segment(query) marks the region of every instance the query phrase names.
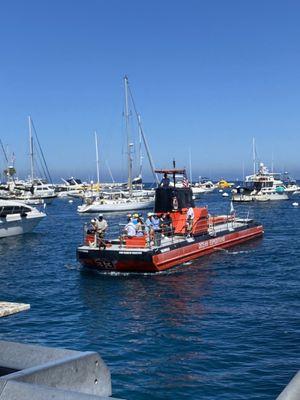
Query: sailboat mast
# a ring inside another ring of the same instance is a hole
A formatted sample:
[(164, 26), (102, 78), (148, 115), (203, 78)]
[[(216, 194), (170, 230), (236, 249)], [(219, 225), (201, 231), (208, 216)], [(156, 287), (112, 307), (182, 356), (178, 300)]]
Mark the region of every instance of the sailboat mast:
[(138, 119), (139, 137), (139, 164), (140, 162), (139, 169), (139, 176), (142, 177), (142, 166), (143, 168), (142, 162), (143, 158), (142, 151), (142, 140), (141, 123), (141, 118), (139, 114), (138, 115)]
[(127, 76), (124, 77), (125, 95), (125, 123), (127, 139), (127, 143), (128, 161), (128, 185), (130, 197), (132, 194), (132, 168), (131, 147), (130, 139), (129, 124), (129, 117), (128, 96), (128, 80)]
[(190, 179), (190, 184), (192, 184), (192, 165), (191, 152), (191, 148), (189, 148), (189, 163)]
[(33, 149), (33, 144), (32, 127), (31, 116), (28, 116), (29, 133), (29, 137), (30, 155), (30, 162), (31, 180), (32, 184), (34, 180), (34, 161), (33, 156), (34, 158)]
[(99, 187), (100, 180), (99, 167), (99, 159), (98, 142), (98, 138), (96, 130), (94, 133), (95, 137), (95, 143), (96, 159), (96, 165), (97, 175), (97, 179), (98, 189)]

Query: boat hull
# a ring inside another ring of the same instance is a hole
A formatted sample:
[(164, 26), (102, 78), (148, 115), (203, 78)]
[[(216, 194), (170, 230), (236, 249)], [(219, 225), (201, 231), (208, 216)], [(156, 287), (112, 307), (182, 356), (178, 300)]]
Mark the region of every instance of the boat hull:
[(111, 212), (115, 212), (132, 211), (144, 209), (149, 209), (153, 208), (154, 204), (154, 200), (148, 200), (150, 201), (139, 202), (131, 201), (133, 202), (113, 203), (95, 204), (79, 206), (77, 210), (78, 210), (79, 213), (86, 213)]
[(45, 216), (46, 215), (40, 212), (40, 215), (24, 218), (20, 216), (10, 216), (6, 218), (0, 218), (0, 238), (24, 234), (32, 231)]
[(100, 250), (97, 248), (90, 248), (87, 246), (80, 246), (77, 250), (77, 257), (79, 261), (84, 267), (97, 271), (141, 272), (139, 273), (150, 272), (157, 272), (169, 269), (186, 262), (196, 259), (200, 257), (250, 240), (262, 236), (263, 232), (263, 226), (254, 224), (251, 226), (240, 229), (233, 232), (228, 231), (214, 237), (207, 235), (188, 239), (179, 245), (175, 244), (160, 248), (154, 248), (147, 251), (140, 249), (128, 249), (120, 248), (114, 251), (104, 250)]

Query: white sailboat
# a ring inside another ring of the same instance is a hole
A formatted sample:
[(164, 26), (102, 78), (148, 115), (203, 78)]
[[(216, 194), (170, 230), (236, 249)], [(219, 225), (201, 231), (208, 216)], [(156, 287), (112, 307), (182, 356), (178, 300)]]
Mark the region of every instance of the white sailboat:
[[(129, 113), (128, 90), (128, 79), (126, 75), (124, 79), (125, 93), (125, 123), (127, 139), (127, 151), (128, 181), (128, 192), (121, 191), (103, 192), (99, 192), (95, 198), (92, 197), (86, 198), (84, 204), (78, 206), (77, 211), (80, 213), (105, 212), (118, 212), (139, 210), (146, 209), (151, 209), (154, 205), (154, 192), (149, 193), (145, 193), (133, 190), (132, 159), (132, 144), (130, 140), (129, 123)], [(97, 172), (97, 180), (99, 184), (99, 156), (97, 135), (95, 135), (96, 158)], [(140, 118), (138, 118), (139, 127), (141, 128)], [(146, 146), (147, 152), (149, 151)], [(142, 135), (141, 129), (140, 134)]]

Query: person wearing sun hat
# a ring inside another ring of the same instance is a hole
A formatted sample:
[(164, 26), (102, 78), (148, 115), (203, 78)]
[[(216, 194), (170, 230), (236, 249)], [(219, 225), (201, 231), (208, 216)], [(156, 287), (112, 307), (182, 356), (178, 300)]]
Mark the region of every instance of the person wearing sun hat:
[(138, 213), (134, 213), (132, 216), (132, 222), (136, 225), (138, 221), (139, 215)]

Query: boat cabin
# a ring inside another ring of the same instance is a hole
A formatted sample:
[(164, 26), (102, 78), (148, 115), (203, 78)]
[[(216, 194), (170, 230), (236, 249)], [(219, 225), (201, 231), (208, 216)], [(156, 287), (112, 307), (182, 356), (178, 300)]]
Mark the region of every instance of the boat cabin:
[(198, 208), (200, 207), (195, 207), (192, 190), (187, 181), (186, 186), (182, 187), (176, 187), (176, 175), (181, 174), (186, 177), (186, 171), (183, 169), (177, 169), (164, 170), (156, 170), (155, 172), (163, 174), (166, 176), (171, 175), (173, 178), (173, 186), (160, 186), (156, 189), (155, 200), (155, 207), (154, 211), (158, 214), (169, 213), (172, 220), (173, 232), (176, 235), (186, 235), (186, 230), (187, 212), (190, 207), (192, 207), (194, 212), (194, 218), (192, 232), (191, 232), (194, 236), (207, 233), (208, 229), (208, 212), (206, 207)]

